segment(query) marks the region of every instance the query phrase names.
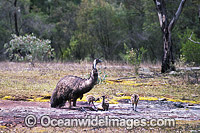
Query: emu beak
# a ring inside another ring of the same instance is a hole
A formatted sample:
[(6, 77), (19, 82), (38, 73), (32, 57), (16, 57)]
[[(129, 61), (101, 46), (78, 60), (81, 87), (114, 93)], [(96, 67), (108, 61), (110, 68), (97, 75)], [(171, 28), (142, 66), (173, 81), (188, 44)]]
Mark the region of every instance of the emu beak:
[(99, 60), (99, 63), (103, 62), (100, 58)]

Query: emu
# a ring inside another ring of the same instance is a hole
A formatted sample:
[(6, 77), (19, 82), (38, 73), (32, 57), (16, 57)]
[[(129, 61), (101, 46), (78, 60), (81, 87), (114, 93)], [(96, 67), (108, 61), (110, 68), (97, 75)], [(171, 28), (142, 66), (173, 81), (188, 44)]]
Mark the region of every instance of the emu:
[(102, 103), (102, 107), (105, 112), (107, 110), (108, 112), (109, 104), (110, 103), (105, 102), (105, 96), (102, 96), (103, 100)]
[(95, 59), (93, 62), (93, 65), (92, 70), (88, 79), (83, 79), (79, 77), (70, 75), (68, 76), (63, 77), (57, 84), (56, 87), (53, 92), (51, 97), (50, 102), (52, 108), (60, 108), (65, 105), (66, 101), (70, 102), (69, 103), (69, 108), (71, 108), (71, 101), (73, 101), (73, 106), (76, 106), (76, 102), (78, 98), (82, 99), (83, 95), (84, 94), (88, 92), (93, 88), (96, 83), (97, 85), (98, 76), (98, 72), (96, 68), (96, 65), (101, 62), (103, 62), (99, 59)]
[(136, 110), (139, 99), (139, 95), (135, 94), (134, 93), (131, 97), (131, 101), (133, 108), (133, 110), (137, 111)]

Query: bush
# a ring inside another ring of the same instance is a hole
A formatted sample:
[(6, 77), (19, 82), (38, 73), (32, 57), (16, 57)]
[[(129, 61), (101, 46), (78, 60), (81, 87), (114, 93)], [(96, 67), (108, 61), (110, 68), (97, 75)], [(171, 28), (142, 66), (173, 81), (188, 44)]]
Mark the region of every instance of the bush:
[(132, 49), (134, 48), (129, 49), (125, 43), (124, 45), (124, 49), (126, 50), (126, 54), (125, 55), (121, 54), (121, 57), (128, 62), (130, 62), (133, 66), (134, 64), (136, 75), (138, 72), (138, 71), (141, 61), (142, 63), (143, 55), (148, 51), (142, 47), (139, 49)]
[(10, 42), (5, 44), (4, 46), (6, 50), (6, 54), (8, 54), (10, 60), (15, 61), (30, 61), (32, 62), (36, 60), (42, 61), (53, 58), (54, 57), (53, 53), (54, 49), (53, 48), (52, 49), (50, 43), (52, 42), (49, 40), (41, 40), (39, 39), (35, 36), (33, 34), (29, 35), (22, 36), (18, 36), (14, 34), (12, 34), (12, 40), (10, 40)]
[[(185, 62), (191, 63), (195, 63), (195, 65), (199, 65), (200, 63), (200, 44), (197, 44), (193, 42), (188, 39), (191, 35), (193, 31), (189, 29), (187, 29), (182, 36), (180, 34), (179, 38), (182, 40), (180, 42), (182, 46), (181, 50), (182, 54), (182, 60), (183, 58)], [(192, 40), (198, 41), (199, 42), (200, 40), (198, 39), (197, 38), (195, 34), (192, 35)]]

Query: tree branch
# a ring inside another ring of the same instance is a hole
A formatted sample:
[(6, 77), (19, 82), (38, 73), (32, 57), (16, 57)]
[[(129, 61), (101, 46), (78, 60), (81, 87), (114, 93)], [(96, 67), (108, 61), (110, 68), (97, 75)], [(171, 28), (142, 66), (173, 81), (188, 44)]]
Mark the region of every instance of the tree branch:
[(154, 2), (156, 6), (157, 11), (160, 24), (160, 26), (161, 28), (163, 24), (162, 21), (163, 23), (162, 18), (162, 14), (160, 6), (161, 6), (161, 2), (157, 1), (159, 0), (154, 0)]
[(192, 42), (198, 44), (200, 44), (200, 42), (197, 42), (191, 39), (191, 38), (193, 34), (193, 31), (191, 35), (188, 39)]
[(181, 2), (176, 13), (175, 14), (175, 15), (172, 19), (169, 25), (168, 29), (170, 32), (173, 28), (181, 13), (184, 5), (186, 1), (187, 0), (181, 0)]
[(164, 32), (167, 25), (168, 25), (167, 14), (166, 8), (165, 5), (165, 1), (163, 0), (153, 0), (155, 4), (158, 16), (160, 24), (160, 26), (163, 32)]

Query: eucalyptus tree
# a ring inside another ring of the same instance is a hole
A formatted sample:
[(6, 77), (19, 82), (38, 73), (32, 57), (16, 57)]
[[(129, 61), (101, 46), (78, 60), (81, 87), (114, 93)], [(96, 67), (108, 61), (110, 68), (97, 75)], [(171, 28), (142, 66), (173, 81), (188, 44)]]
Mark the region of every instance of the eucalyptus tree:
[(163, 45), (164, 45), (162, 61), (161, 72), (163, 73), (167, 72), (171, 70), (175, 70), (174, 63), (174, 59), (172, 51), (172, 45), (173, 47), (172, 38), (172, 31), (181, 13), (183, 8), (186, 1), (187, 0), (181, 0), (181, 1), (178, 8), (176, 12), (170, 21), (169, 20), (167, 12), (166, 3), (166, 1), (164, 0), (153, 0), (155, 4), (157, 10), (160, 26), (161, 29), (163, 34)]

